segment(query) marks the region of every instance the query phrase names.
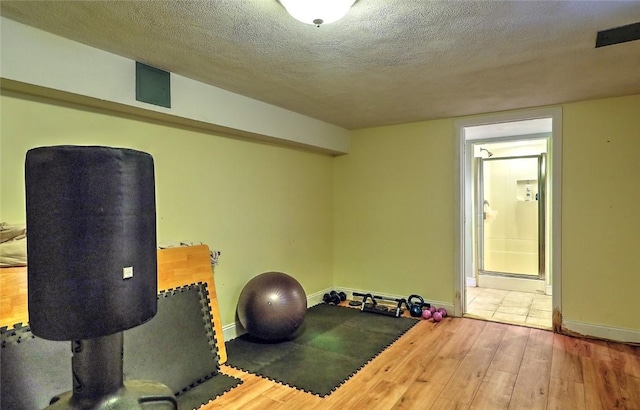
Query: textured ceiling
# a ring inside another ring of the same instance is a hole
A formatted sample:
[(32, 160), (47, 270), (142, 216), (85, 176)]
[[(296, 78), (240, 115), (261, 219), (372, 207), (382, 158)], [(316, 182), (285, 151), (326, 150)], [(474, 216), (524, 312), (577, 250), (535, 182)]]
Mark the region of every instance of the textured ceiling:
[(640, 21), (640, 1), (482, 1), (370, 0), (358, 0), (347, 16), (338, 22), (318, 28), (298, 22), (289, 16), (276, 0), (156, 1), (4, 1), (0, 2), (1, 14), (10, 19), (190, 78), (350, 129), (369, 127), (640, 93), (640, 40), (594, 49), (597, 31)]

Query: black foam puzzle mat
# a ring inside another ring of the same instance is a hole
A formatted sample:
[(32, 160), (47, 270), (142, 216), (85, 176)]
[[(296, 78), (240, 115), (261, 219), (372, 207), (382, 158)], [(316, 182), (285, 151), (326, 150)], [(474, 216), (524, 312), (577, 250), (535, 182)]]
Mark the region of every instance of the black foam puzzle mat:
[[(123, 364), (125, 380), (156, 380), (166, 385), (175, 392), (181, 409), (197, 408), (241, 383), (238, 379), (219, 373), (217, 344), (212, 326), (206, 284), (193, 284), (163, 292), (158, 295), (158, 311), (155, 317), (144, 324), (124, 332), (124, 349)], [(46, 340), (33, 335), (28, 326), (18, 325), (12, 329), (0, 329), (0, 358), (1, 362), (0, 409), (31, 410), (45, 408), (53, 396), (72, 389), (71, 354), (71, 342)]]
[(227, 365), (322, 397), (329, 395), (417, 323), (416, 319), (373, 314), (347, 307), (319, 304), (308, 309), (302, 327), (291, 338), (276, 342), (263, 341), (246, 334), (226, 343), (228, 357)]

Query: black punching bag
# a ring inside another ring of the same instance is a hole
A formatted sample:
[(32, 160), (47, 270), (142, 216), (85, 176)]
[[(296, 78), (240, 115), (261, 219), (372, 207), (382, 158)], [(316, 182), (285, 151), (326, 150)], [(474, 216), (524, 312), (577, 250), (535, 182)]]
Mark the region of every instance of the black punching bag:
[(157, 260), (154, 168), (152, 155), (129, 149), (89, 146), (54, 146), (31, 149), (27, 152), (25, 165), (29, 320), (32, 332), (37, 336), (52, 340), (73, 340), (90, 339), (116, 333), (139, 325), (152, 318), (157, 312)]

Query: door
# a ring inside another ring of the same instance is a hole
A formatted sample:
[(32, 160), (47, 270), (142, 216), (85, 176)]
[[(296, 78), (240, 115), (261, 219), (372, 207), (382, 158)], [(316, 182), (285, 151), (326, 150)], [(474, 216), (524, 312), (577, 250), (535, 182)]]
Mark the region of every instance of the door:
[(544, 154), (490, 158), (478, 158), (477, 186), (478, 240), (478, 271), (480, 275), (486, 274), (537, 279), (545, 279), (545, 213), (546, 159)]

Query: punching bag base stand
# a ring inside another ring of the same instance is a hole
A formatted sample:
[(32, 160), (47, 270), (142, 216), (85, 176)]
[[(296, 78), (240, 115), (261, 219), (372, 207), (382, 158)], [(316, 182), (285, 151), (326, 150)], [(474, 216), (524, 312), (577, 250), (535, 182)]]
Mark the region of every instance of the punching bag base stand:
[(71, 343), (73, 355), (72, 364), (73, 390), (54, 397), (46, 409), (51, 410), (122, 410), (131, 409), (178, 410), (177, 401), (171, 390), (163, 384), (155, 381), (141, 380), (132, 380), (124, 381), (123, 370), (123, 331), (114, 334), (92, 339), (80, 340)]
[(46, 407), (47, 410), (61, 410), (65, 409), (74, 410), (132, 410), (141, 409), (174, 410), (178, 408), (176, 400), (169, 388), (162, 384), (154, 381), (137, 380), (125, 382), (123, 387), (114, 393), (101, 397), (98, 401), (92, 400), (78, 400), (76, 396), (74, 399), (72, 392), (67, 392), (53, 398), (50, 406)]

